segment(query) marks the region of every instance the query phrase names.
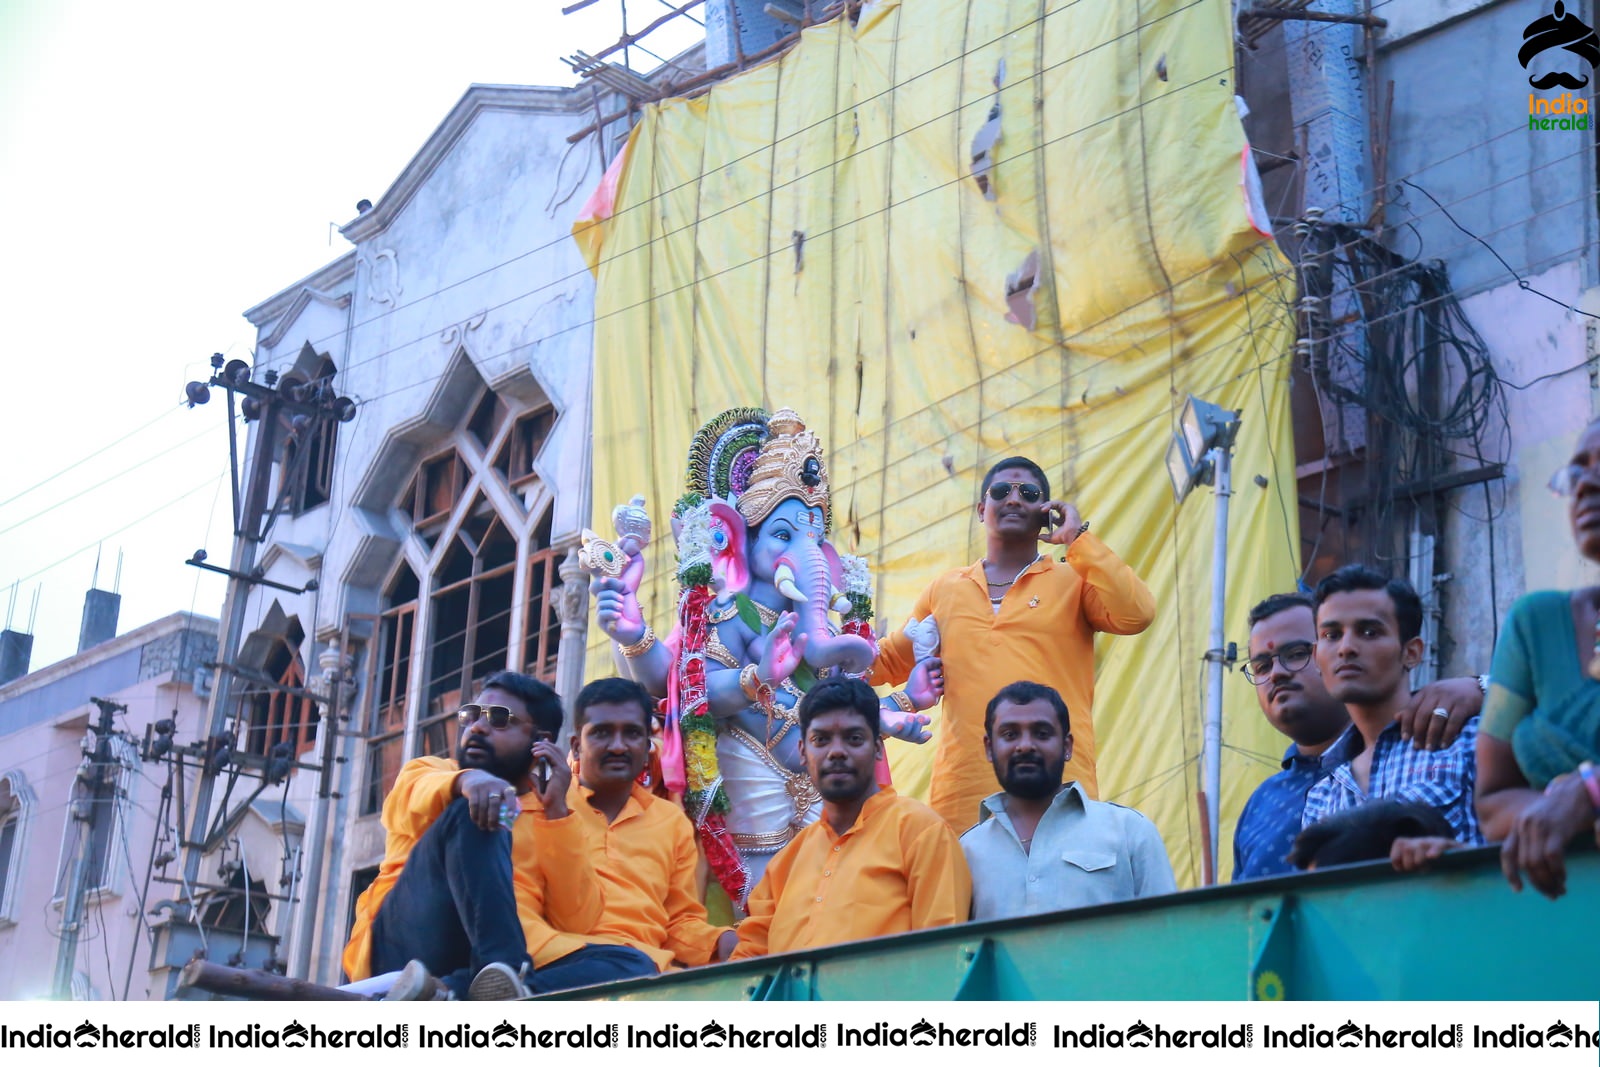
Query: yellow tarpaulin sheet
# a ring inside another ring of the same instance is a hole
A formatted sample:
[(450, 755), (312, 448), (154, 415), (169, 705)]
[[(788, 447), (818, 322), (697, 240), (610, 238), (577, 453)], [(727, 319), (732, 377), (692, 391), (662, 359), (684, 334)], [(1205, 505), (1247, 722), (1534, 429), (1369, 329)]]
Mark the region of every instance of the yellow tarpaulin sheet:
[[(1229, 637), (1244, 644), (1247, 608), (1268, 593), (1293, 588), (1297, 536), (1287, 382), (1292, 281), (1283, 260), (1247, 216), (1228, 0), (1098, 3), (1063, 0), (881, 0), (848, 19), (813, 28), (782, 58), (722, 83), (707, 95), (648, 108), (632, 135), (608, 217), (576, 228), (597, 275), (594, 382), (593, 527), (608, 532), (611, 506), (643, 491), (662, 531), (641, 599), (656, 629), (669, 630), (675, 592), (666, 514), (681, 491), (687, 445), (701, 422), (734, 405), (794, 406), (828, 448), (837, 546), (872, 560), (880, 627), (902, 625), (917, 594), (938, 574), (984, 553), (974, 508), (982, 472), (997, 458), (1018, 453), (1036, 458), (1104, 540), (1148, 581), (1159, 618), (1141, 637), (1100, 637), (1095, 705), (1101, 797), (1139, 808), (1160, 825), (1182, 885), (1199, 881), (1202, 825), (1196, 805), (1215, 504), (1204, 488), (1177, 508), (1162, 460), (1186, 393), (1244, 412), (1234, 465), (1227, 618)], [(1251, 790), (1276, 764), (1285, 743), (1261, 718), (1249, 684), (1233, 673), (1225, 682), (1223, 878), (1229, 873), (1232, 820)], [(890, 742), (897, 787), (924, 796), (931, 749)], [(987, 194), (973, 175), (975, 137), (998, 127), (984, 158)], [(612, 670), (602, 640), (591, 643), (592, 674)]]

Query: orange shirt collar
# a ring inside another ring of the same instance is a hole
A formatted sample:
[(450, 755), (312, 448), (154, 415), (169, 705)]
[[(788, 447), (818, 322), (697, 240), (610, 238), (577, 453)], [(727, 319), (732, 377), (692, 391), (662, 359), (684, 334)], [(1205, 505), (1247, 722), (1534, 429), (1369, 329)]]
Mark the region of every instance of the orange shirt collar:
[(866, 800), (856, 820), (845, 834), (837, 834), (825, 816), (819, 821), (830, 838), (835, 840), (859, 832), (880, 808), (897, 795), (892, 786), (879, 786), (878, 791)]
[[(659, 798), (634, 781), (628, 800), (612, 826), (644, 813), (646, 809)], [(568, 794), (575, 794), (591, 809), (598, 810), (588, 803), (594, 794), (594, 790), (582, 784), (575, 774), (572, 787)]]
[[(983, 589), (987, 596), (987, 577), (984, 571), (983, 559), (981, 557), (962, 572), (968, 578)], [(1054, 560), (1048, 552), (1041, 552), (1039, 558), (1018, 574), (1019, 578), (1023, 575), (1041, 572), (1048, 569), (1054, 565)]]

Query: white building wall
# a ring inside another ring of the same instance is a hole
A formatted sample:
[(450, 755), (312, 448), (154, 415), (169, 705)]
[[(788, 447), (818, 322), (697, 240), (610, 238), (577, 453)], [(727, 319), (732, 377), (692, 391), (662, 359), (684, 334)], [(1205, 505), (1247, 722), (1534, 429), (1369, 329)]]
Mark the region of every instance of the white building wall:
[[(569, 146), (566, 138), (593, 118), (592, 98), (572, 91), (476, 86), (467, 94), (382, 199), (343, 230), (356, 246), (353, 253), (246, 313), (261, 332), (256, 371), (305, 369), (305, 345), (337, 365), (336, 390), (361, 404), (355, 420), (340, 427), (332, 500), (299, 516), (281, 516), (261, 554), (268, 578), (298, 587), (316, 577), (321, 589), (298, 596), (260, 587), (249, 596), (244, 633), (253, 632), (274, 602), (300, 621), (307, 635), (299, 653), (310, 677), (353, 613), (371, 615), (381, 610), (384, 583), (402, 554), (417, 565), (428, 551), (392, 510), (420, 460), (446, 446), (479, 447), (458, 429), (482, 382), (516, 404), (549, 399), (559, 414), (537, 464), (543, 486), (537, 501), (551, 499), (552, 545), (574, 544), (589, 511), (587, 453), (593, 281), (569, 233), (600, 169), (592, 140)], [(283, 932), (291, 940), (314, 938), (309, 976), (335, 982), (346, 934), (351, 871), (378, 863), (384, 847), (378, 817), (357, 814), (365, 767), (361, 741), (344, 739), (324, 820), (324, 885), (317, 890), (315, 926)], [(359, 734), (371, 709), (364, 643), (371, 637), (371, 623), (357, 619), (348, 629), (359, 657), (348, 664), (360, 688), (347, 730)], [(319, 824), (315, 774), (297, 774), (289, 799)]]

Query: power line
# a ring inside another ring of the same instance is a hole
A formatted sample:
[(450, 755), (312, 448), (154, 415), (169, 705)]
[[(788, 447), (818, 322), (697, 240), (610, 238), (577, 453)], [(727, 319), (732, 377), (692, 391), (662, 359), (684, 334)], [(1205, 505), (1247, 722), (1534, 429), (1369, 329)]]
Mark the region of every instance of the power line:
[(156, 417), (87, 455), (75, 461), (27, 488), (0, 502), (0, 508), (10, 504), (91, 460), (114, 448), (154, 425), (174, 412), (182, 409), (184, 405), (178, 404), (161, 412)]
[(86, 494), (128, 475), (134, 473), (158, 459), (194, 443), (204, 437), (215, 432), (216, 427), (207, 427), (200, 432), (194, 435), (140, 460), (133, 465), (107, 477), (96, 483), (80, 490), (73, 496), (64, 497), (34, 513), (7, 526), (0, 529), (0, 536), (9, 533), (67, 504), (81, 498), (82, 494)]
[(13, 579), (5, 584), (11, 584), (30, 580), (49, 571), (110, 538), (122, 533), (162, 512), (212, 484), (213, 478), (209, 475), (206, 480), (114, 530), (101, 535), (50, 563), (28, 574)]
[[(630, 305), (592, 316), (575, 324), (554, 330), (537, 338), (511, 346), (493, 355), (502, 356), (514, 354), (576, 330), (595, 327), (603, 319), (637, 310), (658, 300), (691, 289), (700, 284), (764, 262), (773, 252), (769, 252), (705, 275), (696, 277), (689, 282), (662, 292), (656, 293)], [(1577, 157), (1585, 153), (1586, 149), (1580, 149), (1566, 155), (1554, 158), (1519, 174), (1466, 194), (1451, 203), (1460, 203), (1511, 182), (1519, 181), (1544, 169)], [(1119, 315), (1125, 314), (1134, 309), (1162, 298), (1163, 293), (1158, 291), (1078, 329), (1064, 338), (1067, 343), (1076, 339), (1089, 330), (1104, 325)], [(441, 375), (411, 381), (403, 385), (371, 397), (362, 397), (363, 403), (368, 403), (426, 385), (430, 385), (442, 379)], [(871, 211), (861, 216), (812, 235), (816, 237), (833, 234), (887, 212), (890, 208), (886, 207)], [(349, 367), (359, 366), (385, 357), (425, 338), (418, 338), (417, 341), (405, 342), (354, 362)], [(910, 195), (897, 202), (894, 207), (916, 198), (965, 181), (965, 176), (958, 177)], [(682, 227), (669, 233), (655, 236), (625, 254), (640, 251), (681, 232), (689, 227)], [(1173, 280), (1175, 285), (1190, 282), (1207, 274), (1212, 268), (1209, 264), (1180, 279)], [(547, 284), (494, 306), (487, 310), (497, 310), (543, 290)], [(1085, 127), (1048, 142), (1044, 142), (1019, 154), (1038, 151), (1052, 144), (1090, 128)], [(1532, 216), (1490, 232), (1494, 232), (1532, 220)], [(1125, 111), (1098, 121), (1104, 121), (1124, 115), (1133, 109)], [(1413, 214), (1414, 221), (1425, 218), (1429, 213)], [(1210, 80), (1208, 76), (1180, 89)]]

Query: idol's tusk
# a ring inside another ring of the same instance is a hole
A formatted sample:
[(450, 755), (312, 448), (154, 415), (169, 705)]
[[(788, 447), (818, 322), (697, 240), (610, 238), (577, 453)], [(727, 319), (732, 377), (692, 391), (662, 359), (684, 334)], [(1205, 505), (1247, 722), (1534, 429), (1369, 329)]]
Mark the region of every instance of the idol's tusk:
[(784, 596), (796, 603), (806, 603), (808, 599), (796, 584), (795, 576), (791, 568), (785, 564), (781, 564), (774, 571), (774, 585)]
[(851, 609), (853, 605), (849, 597), (845, 593), (835, 590), (831, 605), (833, 610), (840, 614), (847, 614)]

